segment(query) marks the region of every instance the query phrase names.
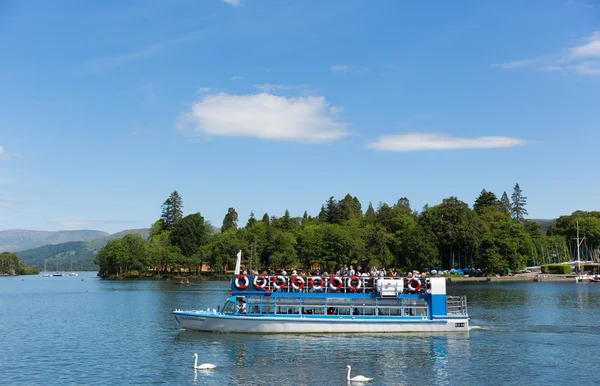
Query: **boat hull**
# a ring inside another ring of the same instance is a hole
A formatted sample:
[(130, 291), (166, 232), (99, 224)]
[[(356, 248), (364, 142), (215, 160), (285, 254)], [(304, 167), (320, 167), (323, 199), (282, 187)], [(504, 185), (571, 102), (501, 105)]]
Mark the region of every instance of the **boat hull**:
[(434, 332), (467, 332), (469, 328), (469, 317), (454, 317), (436, 318), (432, 320), (417, 318), (354, 317), (338, 317), (334, 318), (328, 317), (307, 316), (293, 317), (287, 316), (275, 317), (258, 315), (254, 316), (226, 315), (199, 311), (173, 311), (174, 316), (182, 328), (199, 331), (231, 333), (370, 333)]

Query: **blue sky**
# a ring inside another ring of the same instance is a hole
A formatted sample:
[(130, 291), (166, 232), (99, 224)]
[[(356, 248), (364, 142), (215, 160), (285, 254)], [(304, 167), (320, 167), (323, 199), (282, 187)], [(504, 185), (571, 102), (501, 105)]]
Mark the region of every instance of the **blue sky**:
[(341, 199), (347, 192), (359, 198), (365, 210), (370, 201), (392, 203), (406, 195), (416, 210), (453, 195), (471, 205), (482, 189), (511, 194), (517, 181), (527, 197), (530, 218), (552, 218), (578, 210), (597, 210), (600, 131), (600, 3), (593, 1), (280, 1), (257, 0), (52, 2), (40, 1), (0, 1), (0, 229), (87, 229), (111, 231), (148, 226), (160, 216), (160, 205), (175, 188), (183, 196), (185, 214), (199, 212), (218, 227), (229, 207), (236, 208), (243, 226), (250, 212), (281, 216), (286, 208), (297, 217), (306, 209), (313, 216), (331, 195)]

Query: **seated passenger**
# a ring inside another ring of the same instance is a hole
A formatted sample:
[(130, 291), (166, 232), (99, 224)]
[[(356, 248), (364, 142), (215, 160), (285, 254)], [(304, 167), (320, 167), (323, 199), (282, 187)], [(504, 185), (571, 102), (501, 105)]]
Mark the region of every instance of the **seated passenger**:
[(244, 299), (240, 299), (237, 307), (238, 309), (238, 313), (243, 314), (247, 313), (246, 312), (246, 304)]

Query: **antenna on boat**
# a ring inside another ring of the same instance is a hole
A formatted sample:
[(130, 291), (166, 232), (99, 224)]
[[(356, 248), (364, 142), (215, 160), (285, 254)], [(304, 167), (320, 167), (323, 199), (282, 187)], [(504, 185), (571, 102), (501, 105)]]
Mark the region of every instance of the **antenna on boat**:
[(235, 275), (239, 275), (240, 274), (241, 260), (242, 252), (240, 249), (238, 253), (237, 252), (237, 257), (235, 269)]

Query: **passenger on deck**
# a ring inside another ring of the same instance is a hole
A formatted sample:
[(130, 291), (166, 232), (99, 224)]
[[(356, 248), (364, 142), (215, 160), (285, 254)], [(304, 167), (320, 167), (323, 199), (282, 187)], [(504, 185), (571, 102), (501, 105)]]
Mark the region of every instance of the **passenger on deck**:
[(244, 299), (240, 299), (239, 301), (238, 308), (238, 313), (243, 314), (247, 313), (246, 312), (246, 303)]
[(348, 276), (354, 276), (356, 272), (354, 269), (353, 265), (350, 265), (350, 267), (348, 271)]

